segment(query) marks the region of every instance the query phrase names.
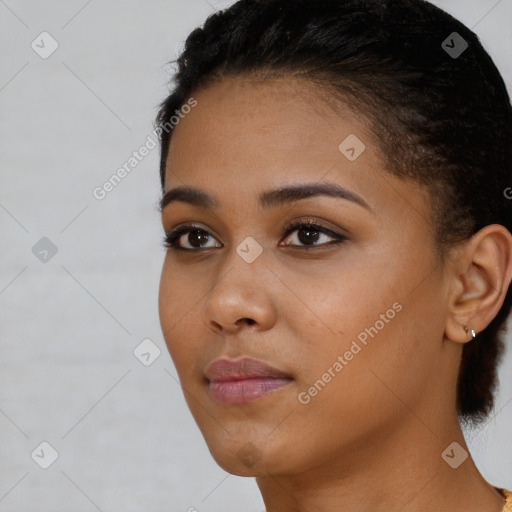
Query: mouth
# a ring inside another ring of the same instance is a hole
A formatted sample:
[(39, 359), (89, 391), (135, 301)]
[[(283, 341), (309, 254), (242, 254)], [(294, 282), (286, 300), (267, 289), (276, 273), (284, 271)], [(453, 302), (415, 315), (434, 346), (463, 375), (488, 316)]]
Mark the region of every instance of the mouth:
[(208, 382), (208, 391), (211, 397), (218, 402), (231, 405), (244, 404), (257, 400), (286, 386), (294, 380), (291, 376), (259, 360), (246, 358), (236, 360), (220, 359), (214, 362), (208, 369), (206, 373), (206, 378)]

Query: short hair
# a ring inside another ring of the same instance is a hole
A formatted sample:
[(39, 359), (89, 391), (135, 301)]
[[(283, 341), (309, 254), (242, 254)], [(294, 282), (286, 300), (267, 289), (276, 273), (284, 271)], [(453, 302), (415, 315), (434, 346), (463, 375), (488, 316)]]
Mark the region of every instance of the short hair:
[[(497, 68), (475, 33), (443, 10), (422, 0), (241, 0), (229, 8), (211, 15), (202, 26), (191, 32), (178, 59), (171, 93), (160, 106), (155, 123), (160, 129), (197, 89), (231, 76), (296, 77), (307, 80), (332, 97), (350, 105), (353, 110), (367, 119), (387, 172), (398, 177), (410, 178), (425, 186), (430, 193), (436, 238), (440, 253), (470, 237), (486, 225), (501, 224), (511, 231), (512, 211), (505, 192), (512, 181), (512, 109), (507, 89)], [(461, 421), (475, 425), (486, 418), (493, 406), (493, 398), (497, 383), (497, 370), (504, 348), (502, 336), (512, 302), (510, 287), (500, 311), (485, 329), (464, 345), (457, 387), (457, 411)], [(160, 130), (161, 155), (160, 170), (162, 190), (165, 184), (165, 165), (173, 130)]]

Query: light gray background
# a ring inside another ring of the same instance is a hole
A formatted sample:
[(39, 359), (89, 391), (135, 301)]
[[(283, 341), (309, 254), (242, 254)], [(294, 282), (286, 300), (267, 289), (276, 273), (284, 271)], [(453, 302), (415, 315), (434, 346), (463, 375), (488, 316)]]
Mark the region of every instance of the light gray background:
[[(232, 3), (201, 0), (102, 1), (98, 0), (38, 1), (0, 0), (1, 65), (0, 70), (0, 304), (1, 324), (0, 423), (0, 511), (188, 511), (261, 511), (263, 507), (254, 480), (229, 475), (215, 465), (184, 401), (161, 334), (157, 311), (158, 278), (164, 254), (159, 242), (162, 234), (156, 207), (159, 196), (157, 147), (103, 200), (94, 199), (92, 189), (103, 184), (143, 144), (150, 133), (157, 104), (166, 96), (170, 69), (165, 63), (174, 58), (187, 34), (216, 9)], [(483, 430), (466, 434), (483, 476), (496, 485), (512, 488), (512, 355), (510, 349), (500, 372), (501, 388), (493, 418)], [(476, 30), (512, 90), (512, 0), (441, 0), (434, 2)], [(147, 337), (162, 351), (160, 357), (147, 367), (132, 355), (135, 347)], [(30, 46), (43, 30), (49, 32), (60, 46), (48, 59), (42, 59)], [(39, 467), (30, 455), (45, 440), (57, 450), (59, 457), (47, 470)], [(35, 257), (31, 248), (45, 235), (58, 247), (58, 253), (45, 264)]]

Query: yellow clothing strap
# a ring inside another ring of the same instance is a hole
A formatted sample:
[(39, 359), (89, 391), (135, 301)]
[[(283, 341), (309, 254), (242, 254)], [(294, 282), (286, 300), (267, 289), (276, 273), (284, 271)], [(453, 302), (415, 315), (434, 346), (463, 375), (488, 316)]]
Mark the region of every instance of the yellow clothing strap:
[(501, 489), (502, 493), (505, 495), (506, 499), (505, 507), (504, 507), (502, 512), (512, 512), (512, 494), (511, 492), (504, 489)]

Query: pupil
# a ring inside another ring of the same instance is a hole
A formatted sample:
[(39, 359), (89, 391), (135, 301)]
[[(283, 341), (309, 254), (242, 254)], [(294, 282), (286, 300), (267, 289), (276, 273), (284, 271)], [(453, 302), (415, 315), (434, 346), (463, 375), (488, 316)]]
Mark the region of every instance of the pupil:
[(188, 241), (192, 247), (201, 247), (201, 242), (206, 242), (208, 237), (208, 234), (203, 231), (197, 230), (189, 232)]
[[(319, 232), (320, 231), (310, 228), (301, 228), (298, 233), (298, 237), (301, 243), (306, 244), (316, 242), (318, 238)], [(306, 236), (301, 236), (301, 235), (305, 235)]]

